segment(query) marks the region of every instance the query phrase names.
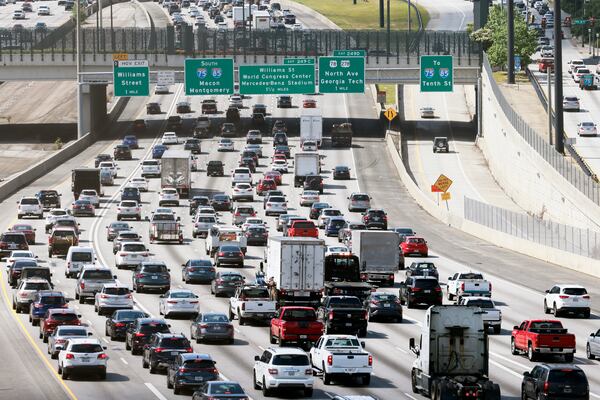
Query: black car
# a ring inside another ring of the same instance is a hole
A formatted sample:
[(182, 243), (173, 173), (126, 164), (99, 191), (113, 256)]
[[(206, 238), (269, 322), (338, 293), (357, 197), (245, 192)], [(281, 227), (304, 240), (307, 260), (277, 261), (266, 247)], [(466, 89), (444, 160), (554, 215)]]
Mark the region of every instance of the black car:
[(228, 297), (234, 295), (236, 291), (237, 287), (244, 284), (244, 278), (239, 272), (233, 272), (226, 271), (222, 272), (218, 272), (215, 278), (211, 284), (211, 294), (213, 294), (217, 297), (224, 295)]
[(37, 197), (45, 211), (53, 208), (61, 208), (61, 203), (60, 196), (62, 195), (55, 190), (41, 190), (36, 193), (35, 197)]
[(177, 395), (181, 393), (182, 389), (197, 389), (204, 383), (210, 381), (214, 381), (219, 379), (219, 373), (212, 358), (207, 354), (187, 353), (183, 353), (176, 356), (174, 362), (168, 364), (167, 371), (167, 387), (173, 389), (173, 393)]
[(101, 162), (109, 161), (113, 161), (113, 156), (112, 156), (109, 154), (101, 154), (97, 155), (94, 161), (95, 168), (99, 168), (98, 167)]
[(190, 113), (192, 112), (191, 108), (191, 104), (188, 102), (183, 101), (176, 104), (176, 112), (180, 114)]
[(201, 106), (201, 110), (202, 114), (216, 114), (218, 111), (217, 104), (215, 100), (209, 99), (205, 99), (207, 100), (203, 100)]
[(256, 163), (253, 157), (244, 157), (240, 160), (239, 165), (239, 167), (245, 167), (249, 169), (251, 173), (256, 173)]
[(265, 114), (259, 113), (252, 113), (251, 118), (252, 123), (254, 127), (258, 127), (264, 124), (265, 122)]
[(379, 228), (387, 231), (387, 215), (384, 210), (378, 209), (367, 209), (363, 215), (362, 220), (365, 225), (368, 229), (374, 229)]
[(239, 383), (228, 381), (213, 381), (206, 383), (197, 391), (193, 394), (192, 400), (215, 400), (219, 399), (234, 400), (246, 400), (249, 398)]
[(242, 249), (237, 245), (221, 245), (218, 250), (215, 254), (215, 266), (218, 268), (224, 265), (235, 265), (239, 267), (244, 267), (244, 255)]
[(208, 197), (206, 196), (193, 196), (191, 200), (189, 202), (189, 215), (193, 215), (195, 214), (198, 207), (206, 206), (210, 206), (210, 201)]
[(150, 291), (158, 291), (165, 294), (170, 288), (170, 268), (169, 270), (163, 262), (143, 262), (137, 266), (133, 273), (133, 289), (138, 293)]
[(257, 103), (252, 106), (252, 113), (259, 113), (265, 115), (267, 114), (267, 107), (265, 104)]
[(413, 308), (416, 304), (438, 305), (442, 305), (442, 290), (436, 277), (408, 277), (405, 281), (400, 283), (399, 298), (402, 305), (406, 304), (408, 308)]
[(437, 269), (434, 263), (428, 262), (413, 262), (406, 271), (406, 277), (428, 276), (432, 276), (439, 279), (439, 274)]
[(19, 279), (21, 278), (22, 270), (27, 267), (35, 267), (38, 265), (36, 260), (24, 259), (16, 259), (8, 266), (7, 277), (8, 282), (11, 287), (15, 288), (18, 284)]
[(449, 146), (447, 137), (435, 137), (433, 143), (433, 153), (442, 152), (448, 153), (449, 151)]
[(291, 96), (283, 95), (277, 97), (277, 108), (291, 108), (292, 106), (292, 100)]
[(201, 152), (201, 144), (199, 139), (191, 138), (192, 139), (187, 139), (184, 145), (184, 150), (189, 150), (193, 154), (200, 154)]
[(245, 234), (248, 245), (255, 245), (264, 246), (267, 244), (268, 234), (268, 230), (263, 226), (249, 226), (246, 231)]
[(149, 102), (151, 103), (147, 103), (146, 108), (147, 114), (159, 114), (162, 112), (161, 109), (160, 104), (155, 102)]
[(336, 180), (346, 180), (350, 179), (350, 170), (351, 169), (346, 166), (336, 166), (333, 170), (333, 179)]
[(141, 203), (141, 197), (139, 189), (136, 187), (124, 187), (121, 191), (121, 201), (134, 200), (138, 202), (139, 203)]
[(207, 176), (224, 176), (224, 166), (222, 161), (214, 160), (212, 160), (208, 162), (206, 170)]
[(147, 314), (139, 310), (123, 310), (115, 310), (112, 315), (106, 319), (105, 326), (105, 335), (110, 337), (111, 340), (123, 339), (124, 340), (126, 336), (126, 332), (130, 325), (134, 324), (138, 318), (148, 318)]
[(273, 134), (277, 132), (287, 132), (287, 128), (285, 122), (282, 120), (276, 120), (273, 125), (272, 132)]
[(148, 368), (151, 374), (156, 373), (159, 367), (166, 367), (175, 360), (180, 353), (192, 353), (193, 350), (190, 342), (183, 334), (163, 333), (154, 333), (148, 342), (143, 348), (142, 363), (143, 368)]
[(590, 395), (589, 390), (589, 383), (583, 370), (577, 366), (570, 364), (541, 364), (534, 367), (531, 372), (524, 372), (521, 388), (521, 399), (526, 400), (530, 399), (543, 400), (588, 400)]
[(132, 158), (131, 148), (127, 145), (121, 144), (114, 147), (114, 160), (131, 160)]
[(210, 204), (216, 212), (217, 211), (231, 211), (232, 207), (232, 201), (229, 195), (221, 194), (215, 194), (212, 199)]
[(312, 190), (319, 191), (320, 194), (324, 193), (323, 192), (323, 177), (318, 175), (313, 175), (315, 176), (306, 176), (306, 177), (303, 183), (303, 189), (306, 190)]
[(240, 120), (240, 112), (238, 108), (236, 107), (229, 107), (226, 111), (226, 121), (229, 123), (238, 123)]
[(130, 350), (132, 355), (140, 354), (145, 346), (150, 340), (151, 336), (155, 333), (170, 333), (170, 326), (163, 318), (137, 318), (135, 322), (128, 327), (126, 331), (125, 346), (126, 350)]
[(236, 132), (236, 129), (234, 124), (229, 122), (226, 122), (222, 124), (221, 131), (221, 136), (225, 137), (228, 136), (235, 136)]
[(224, 22), (224, 17), (220, 14), (219, 14), (215, 16), (214, 19), (215, 24), (217, 24), (221, 22)]
[(402, 322), (403, 316), (402, 307), (397, 296), (393, 294), (381, 292), (372, 292), (368, 299), (365, 301), (365, 305), (368, 311), (369, 320), (382, 319), (391, 319), (395, 322)]
[(280, 145), (288, 145), (288, 141), (287, 134), (284, 132), (276, 132), (273, 137), (273, 147), (276, 147)]
[(168, 117), (167, 122), (166, 131), (176, 131), (174, 132), (181, 130), (183, 127), (183, 121), (180, 115), (173, 115)]
[(329, 203), (321, 202), (315, 202), (317, 203), (313, 203), (310, 209), (309, 214), (309, 218), (314, 220), (318, 219), (322, 210), (326, 208), (330, 208), (332, 207)]

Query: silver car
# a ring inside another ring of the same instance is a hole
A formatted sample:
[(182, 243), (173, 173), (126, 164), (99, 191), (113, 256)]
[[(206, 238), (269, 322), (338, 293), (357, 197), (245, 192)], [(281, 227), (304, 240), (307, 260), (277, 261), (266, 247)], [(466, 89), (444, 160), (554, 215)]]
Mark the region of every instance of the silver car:
[(210, 229), (217, 223), (217, 219), (214, 215), (206, 214), (197, 214), (194, 224), (192, 235), (194, 238), (199, 237), (206, 237)]
[(113, 283), (105, 284), (100, 292), (96, 293), (95, 298), (95, 310), (100, 316), (106, 311), (112, 312), (116, 309), (133, 309), (133, 298), (130, 290), (128, 287), (121, 284)]
[(61, 325), (56, 328), (53, 333), (49, 335), (48, 340), (48, 344), (47, 351), (51, 356), (52, 359), (56, 359), (59, 353), (64, 347), (64, 346), (69, 339), (76, 338), (85, 338), (92, 335), (85, 326), (69, 325)]
[(36, 293), (41, 290), (51, 290), (51, 286), (47, 280), (38, 278), (28, 279), (22, 280), (13, 294), (12, 308), (18, 313), (25, 312), (29, 312), (30, 303), (32, 302)]
[(580, 102), (578, 98), (573, 96), (567, 96), (563, 98), (563, 110), (566, 111), (580, 111)]
[(96, 293), (102, 290), (105, 284), (115, 283), (117, 278), (116, 275), (113, 275), (111, 269), (107, 267), (84, 266), (78, 276), (76, 284), (75, 294), (75, 298), (78, 299), (80, 304), (84, 303), (86, 297), (95, 297)]
[(595, 123), (591, 122), (581, 122), (577, 124), (577, 134), (580, 136), (596, 136), (597, 134), (597, 127)]
[(365, 193), (361, 193), (353, 192), (348, 198), (348, 211), (352, 212), (355, 211), (364, 211), (371, 208), (371, 197)]

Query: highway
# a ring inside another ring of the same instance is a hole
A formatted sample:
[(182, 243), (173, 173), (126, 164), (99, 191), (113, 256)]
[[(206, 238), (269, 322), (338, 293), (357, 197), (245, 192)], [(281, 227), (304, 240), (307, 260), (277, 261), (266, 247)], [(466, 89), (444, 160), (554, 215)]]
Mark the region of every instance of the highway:
[[(71, 11), (65, 11), (63, 5), (59, 6), (57, 1), (45, 1), (33, 3), (32, 12), (25, 12), (25, 19), (13, 20), (13, 14), (15, 10), (21, 10), (22, 3), (10, 4), (0, 7), (0, 28), (12, 28), (14, 25), (19, 24), (26, 28), (31, 28), (35, 26), (37, 22), (44, 22), (48, 28), (58, 27), (68, 21), (71, 15)], [(38, 5), (47, 5), (50, 9), (50, 15), (38, 15)]]

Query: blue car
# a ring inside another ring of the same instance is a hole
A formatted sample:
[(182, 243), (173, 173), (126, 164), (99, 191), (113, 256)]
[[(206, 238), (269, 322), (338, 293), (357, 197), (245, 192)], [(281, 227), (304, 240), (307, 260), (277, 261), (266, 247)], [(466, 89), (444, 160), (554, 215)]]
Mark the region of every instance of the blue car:
[(153, 159), (161, 159), (164, 153), (168, 148), (167, 146), (163, 145), (155, 145), (152, 150), (152, 155)]
[(128, 135), (123, 138), (123, 143), (121, 144), (129, 146), (130, 149), (139, 149), (139, 146), (137, 137), (133, 135)]
[(29, 312), (29, 319), (34, 326), (39, 324), (40, 319), (44, 317), (46, 311), (52, 308), (67, 308), (67, 302), (62, 292), (50, 290), (43, 290), (37, 292), (31, 304)]
[(328, 236), (338, 236), (339, 231), (344, 227), (345, 221), (343, 217), (330, 217), (325, 227), (325, 235)]
[(216, 276), (216, 270), (212, 263), (212, 261), (208, 259), (193, 259), (188, 261), (184, 264), (182, 264), (182, 279), (185, 283), (196, 282), (210, 283)]

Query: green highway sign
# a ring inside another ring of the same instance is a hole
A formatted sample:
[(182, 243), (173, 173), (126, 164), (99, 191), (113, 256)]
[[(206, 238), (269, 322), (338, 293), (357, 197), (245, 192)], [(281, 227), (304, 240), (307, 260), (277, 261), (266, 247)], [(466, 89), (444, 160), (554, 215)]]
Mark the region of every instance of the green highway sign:
[(233, 94), (234, 90), (234, 74), (233, 59), (227, 58), (222, 59), (214, 58), (203, 58), (199, 59), (185, 59), (184, 70), (185, 94), (189, 96), (192, 95), (224, 95)]
[(333, 56), (338, 57), (352, 57), (350, 56), (357, 57), (366, 57), (366, 50), (334, 50), (333, 52)]
[(300, 94), (315, 93), (315, 70), (314, 65), (275, 65), (245, 65), (239, 67), (239, 88), (240, 94)]
[(142, 96), (149, 96), (149, 68), (147, 60), (115, 60), (113, 63), (114, 96), (119, 97)]
[(319, 57), (319, 93), (364, 93), (365, 89), (365, 57), (339, 57)]
[(573, 19), (573, 24), (576, 25), (583, 25), (587, 24), (588, 21), (585, 19), (575, 19), (574, 21)]
[(420, 84), (421, 92), (453, 92), (453, 57), (450, 55), (428, 55), (420, 57)]
[(286, 65), (314, 65), (315, 63), (314, 58), (284, 58), (284, 60), (283, 64)]

